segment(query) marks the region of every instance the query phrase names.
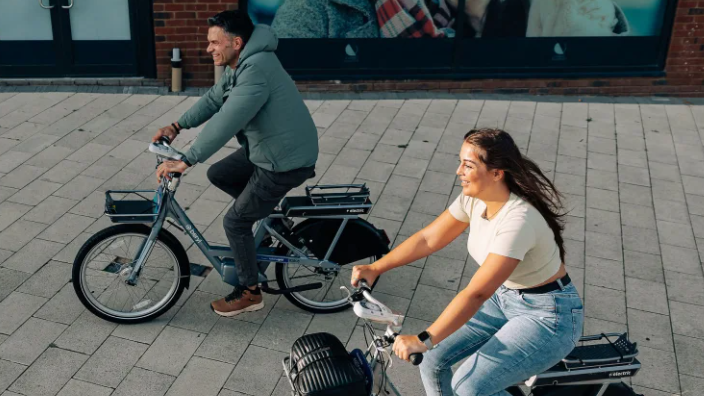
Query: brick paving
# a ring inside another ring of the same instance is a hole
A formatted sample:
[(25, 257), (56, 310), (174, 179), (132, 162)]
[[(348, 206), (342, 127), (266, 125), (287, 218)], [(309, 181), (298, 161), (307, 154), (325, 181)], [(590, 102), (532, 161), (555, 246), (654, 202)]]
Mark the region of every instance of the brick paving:
[[(419, 94), (424, 99), (306, 100), (319, 130), (321, 151), (316, 180), (325, 183), (365, 182), (371, 189), (375, 205), (367, 220), (386, 231), (397, 244), (441, 213), (459, 192), (454, 173), (459, 142), (466, 131), (475, 126), (498, 126), (510, 131), (525, 154), (537, 161), (567, 197), (570, 211), (565, 232), (569, 271), (585, 301), (586, 333), (628, 330), (639, 345), (643, 369), (632, 383), (647, 396), (700, 395), (704, 386), (704, 152), (704, 107), (680, 100), (667, 103), (661, 99), (611, 100), (607, 103), (521, 97), (514, 100), (431, 99)], [(17, 87), (0, 92), (0, 395), (244, 395), (285, 395), (290, 393), (279, 363), (295, 338), (310, 331), (332, 331), (351, 348), (363, 345), (362, 330), (351, 311), (328, 315), (314, 315), (291, 306), (284, 297), (266, 296), (267, 309), (232, 319), (217, 318), (208, 307), (209, 301), (229, 292), (212, 271), (207, 278), (193, 277), (190, 290), (169, 313), (147, 324), (126, 326), (102, 321), (85, 310), (76, 297), (70, 283), (71, 264), (79, 247), (95, 232), (112, 224), (102, 215), (103, 191), (116, 188), (154, 188), (154, 158), (145, 148), (156, 129), (174, 121), (198, 99), (192, 96), (134, 94), (120, 86), (112, 94), (86, 88), (83, 92), (23, 92)], [(412, 334), (430, 323), (477, 269), (460, 239), (434, 255), (384, 275), (376, 294), (391, 307), (408, 315), (405, 330)], [(238, 147), (234, 141), (208, 162), (187, 172), (177, 196), (190, 206), (189, 215), (213, 242), (223, 242), (222, 217), (230, 199), (208, 184), (207, 166)], [(422, 395), (417, 368), (396, 361), (390, 375), (404, 395)], [(186, 238), (182, 238), (192, 263), (208, 264)], [(185, 147), (197, 136), (198, 129), (183, 132), (175, 146)]]

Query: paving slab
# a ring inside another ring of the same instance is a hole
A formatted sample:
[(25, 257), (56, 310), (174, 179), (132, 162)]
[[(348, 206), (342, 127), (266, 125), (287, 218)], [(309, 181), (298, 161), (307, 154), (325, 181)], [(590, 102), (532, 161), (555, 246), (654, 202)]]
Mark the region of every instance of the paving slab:
[(4, 391), (6, 389), (23, 373), (27, 366), (0, 359), (0, 391)]
[(57, 396), (108, 396), (112, 393), (113, 389), (85, 382), (79, 380), (71, 379), (62, 389)]
[(77, 296), (71, 283), (68, 283), (34, 314), (35, 317), (58, 323), (69, 325), (73, 324), (85, 310)]
[(91, 357), (76, 375), (74, 378), (95, 384), (113, 388), (117, 387), (129, 372), (141, 356), (147, 349), (149, 345), (134, 342), (115, 337), (109, 337)]
[(31, 366), (19, 377), (8, 390), (25, 395), (40, 396), (52, 396), (58, 393), (85, 362), (89, 357), (85, 355), (53, 347), (47, 349), (32, 366)]
[(35, 318), (31, 318), (0, 345), (0, 359), (2, 359), (29, 366), (52, 344), (67, 327), (67, 326)]
[(233, 369), (235, 365), (197, 357), (193, 357), (189, 362), (169, 390), (166, 396), (188, 396), (196, 394), (205, 396), (209, 395), (213, 396), (217, 396), (220, 390), (225, 383)]
[(255, 336), (260, 326), (257, 324), (225, 318), (220, 318), (196, 352), (194, 356), (198, 356), (227, 363), (236, 364), (244, 353), (248, 345)]
[(11, 335), (44, 304), (46, 303), (47, 299), (17, 292), (13, 292), (0, 303), (0, 318), (4, 319), (0, 323), (0, 334)]
[(91, 355), (96, 352), (117, 325), (98, 318), (88, 311), (84, 311), (55, 342), (58, 347), (68, 350), (79, 352), (87, 355)]
[(32, 274), (42, 267), (57, 253), (64, 248), (64, 244), (36, 238), (24, 246), (16, 253), (6, 260), (1, 266)]
[[(386, 231), (394, 247), (433, 221), (460, 193), (455, 174), (458, 148), (465, 133), (476, 126), (505, 126), (523, 152), (534, 159), (565, 196), (566, 228), (564, 233), (568, 270), (585, 303), (585, 333), (628, 331), (641, 347), (642, 372), (632, 380), (637, 390), (647, 395), (692, 395), (702, 387), (704, 294), (704, 148), (698, 128), (704, 127), (702, 105), (644, 100), (621, 104), (587, 97), (580, 103), (574, 98), (509, 96), (472, 98), (426, 94), (329, 97), (305, 100), (319, 128), (320, 152), (314, 183), (368, 183), (375, 207), (367, 220)], [(232, 291), (213, 270), (206, 278), (192, 276), (191, 285), (174, 307), (159, 318), (137, 325), (116, 325), (96, 318), (81, 305), (70, 282), (72, 263), (81, 245), (96, 232), (113, 224), (102, 214), (105, 188), (153, 188), (153, 155), (144, 150), (154, 130), (180, 117), (198, 97), (96, 93), (0, 93), (0, 126), (0, 156), (0, 395), (161, 395), (196, 394), (226, 396), (290, 394), (287, 381), (281, 377), (281, 361), (297, 336), (318, 331), (331, 331), (350, 347), (364, 343), (358, 320), (349, 310), (329, 315), (307, 313), (280, 296), (265, 295), (265, 310), (232, 318), (217, 318), (208, 307), (209, 302)], [(374, 291), (389, 307), (407, 315), (404, 331), (419, 331), (430, 324), (480, 267), (466, 252), (466, 232), (439, 252), (384, 275)], [(224, 243), (221, 216), (233, 199), (215, 188), (207, 178), (208, 167), (240, 146), (230, 141), (225, 149), (187, 172), (178, 191), (178, 200), (210, 240)], [(417, 368), (395, 361), (390, 374), (405, 395), (422, 395)], [(208, 265), (191, 240), (176, 232), (194, 263)], [(188, 147), (203, 127), (185, 131), (176, 144), (181, 149)]]
[[(0, 302), (13, 293), (13, 291), (31, 276), (31, 275), (24, 272), (14, 270), (0, 267)], [(4, 254), (7, 258), (13, 253), (8, 251)]]
[(126, 377), (115, 390), (112, 396), (129, 396), (133, 395), (154, 396), (163, 396), (177, 378), (163, 374), (134, 367)]
[(78, 201), (58, 197), (50, 196), (32, 209), (28, 213), (24, 215), (22, 219), (28, 221), (50, 225), (57, 221), (60, 218), (69, 210), (78, 204)]
[(670, 303), (672, 319), (672, 331), (676, 334), (697, 338), (704, 339), (704, 306), (683, 303), (672, 301)]
[(292, 346), (296, 339), (304, 334), (309, 322), (313, 319), (311, 314), (295, 312), (287, 310), (273, 309), (269, 314), (252, 341), (252, 345), (255, 345), (282, 352), (290, 352)]
[(677, 356), (677, 362), (680, 374), (701, 377), (701, 371), (699, 368), (704, 357), (704, 340), (676, 334), (674, 336), (675, 347)]
[(173, 327), (166, 327), (152, 345), (136, 364), (137, 367), (173, 376), (177, 376), (206, 337), (202, 334)]
[(270, 395), (276, 386), (280, 377), (282, 370), (281, 362), (287, 353), (280, 352), (252, 345), (247, 350), (225, 383), (224, 388), (255, 396), (262, 395)]

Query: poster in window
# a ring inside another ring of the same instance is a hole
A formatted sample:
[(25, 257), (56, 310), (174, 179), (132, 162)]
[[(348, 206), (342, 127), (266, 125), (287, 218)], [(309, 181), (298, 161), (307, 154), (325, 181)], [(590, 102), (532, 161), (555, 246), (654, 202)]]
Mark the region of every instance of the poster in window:
[[(280, 38), (340, 38), (344, 39), (371, 38), (456, 38), (459, 0), (248, 0), (248, 11), (254, 22), (271, 25)], [(463, 30), (463, 38), (522, 38), (545, 37), (604, 37), (659, 36), (667, 0), (466, 0), (462, 6), (467, 22)]]

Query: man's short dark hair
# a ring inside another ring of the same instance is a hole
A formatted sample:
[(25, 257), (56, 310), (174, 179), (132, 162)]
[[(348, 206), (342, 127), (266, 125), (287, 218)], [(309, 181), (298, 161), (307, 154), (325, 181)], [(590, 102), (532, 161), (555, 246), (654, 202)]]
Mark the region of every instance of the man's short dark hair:
[(227, 11), (223, 11), (208, 19), (208, 24), (210, 27), (217, 26), (222, 28), (225, 32), (242, 38), (242, 39), (246, 44), (250, 38), (254, 29), (254, 25), (248, 15), (244, 12), (237, 10), (229, 10)]

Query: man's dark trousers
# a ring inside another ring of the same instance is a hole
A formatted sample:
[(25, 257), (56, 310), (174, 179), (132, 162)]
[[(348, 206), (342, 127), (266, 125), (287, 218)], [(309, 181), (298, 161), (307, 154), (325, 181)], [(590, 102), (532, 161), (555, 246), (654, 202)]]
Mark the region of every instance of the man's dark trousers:
[(266, 170), (251, 163), (247, 157), (245, 149), (241, 148), (213, 165), (207, 171), (208, 178), (212, 184), (235, 198), (235, 202), (225, 215), (223, 223), (227, 238), (234, 253), (234, 257), (240, 285), (245, 287), (258, 285), (258, 270), (256, 258), (256, 248), (252, 228), (255, 222), (269, 216), (280, 201), (290, 190), (303, 184), (314, 172), (314, 166), (296, 169), (290, 171), (277, 173)]

